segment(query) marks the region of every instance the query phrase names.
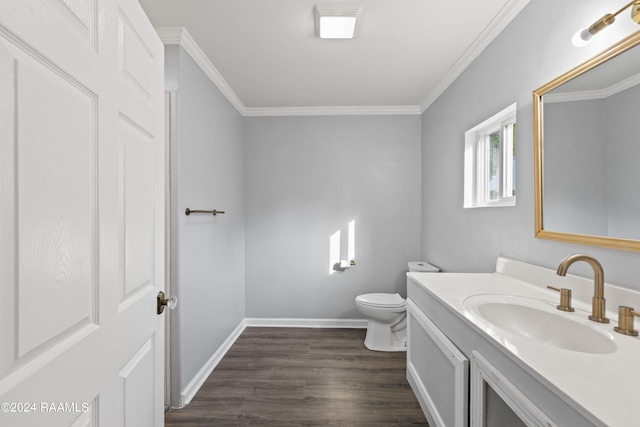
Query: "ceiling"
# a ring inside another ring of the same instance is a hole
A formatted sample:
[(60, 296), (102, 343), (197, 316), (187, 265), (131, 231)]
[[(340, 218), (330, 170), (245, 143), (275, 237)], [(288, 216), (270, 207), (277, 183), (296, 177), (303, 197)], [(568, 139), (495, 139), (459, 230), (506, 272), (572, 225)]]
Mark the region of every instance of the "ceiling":
[[(153, 25), (157, 27), (183, 27), (191, 37), (218, 81), (214, 81), (243, 115), (276, 115), (353, 113), (382, 114), (421, 114), (530, 0), (349, 0), (340, 1), (324, 0), (140, 0)], [(356, 38), (349, 40), (325, 40), (316, 37), (314, 27), (314, 4), (362, 4)]]

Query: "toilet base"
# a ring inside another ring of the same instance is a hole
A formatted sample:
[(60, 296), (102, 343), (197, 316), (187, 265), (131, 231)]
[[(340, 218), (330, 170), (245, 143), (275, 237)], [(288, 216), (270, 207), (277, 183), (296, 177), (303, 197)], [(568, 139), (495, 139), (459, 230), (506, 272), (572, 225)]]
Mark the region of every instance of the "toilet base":
[(391, 324), (385, 323), (381, 323), (371, 319), (368, 319), (368, 324), (367, 331), (364, 343), (366, 348), (374, 351), (391, 352), (406, 351), (406, 342), (407, 332), (406, 327), (394, 332), (391, 329)]

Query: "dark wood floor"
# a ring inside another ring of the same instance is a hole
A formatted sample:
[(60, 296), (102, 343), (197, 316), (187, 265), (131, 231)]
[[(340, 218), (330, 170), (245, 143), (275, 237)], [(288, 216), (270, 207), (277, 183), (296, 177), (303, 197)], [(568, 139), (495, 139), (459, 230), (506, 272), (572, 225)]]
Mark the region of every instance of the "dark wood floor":
[(247, 328), (224, 357), (187, 407), (169, 412), (165, 418), (167, 426), (244, 426), (249, 425), (304, 426), (328, 425), (333, 426), (391, 426), (428, 425), (416, 399), (406, 380), (406, 354), (402, 352), (388, 353), (368, 351), (363, 344), (365, 330), (353, 329), (251, 328)]

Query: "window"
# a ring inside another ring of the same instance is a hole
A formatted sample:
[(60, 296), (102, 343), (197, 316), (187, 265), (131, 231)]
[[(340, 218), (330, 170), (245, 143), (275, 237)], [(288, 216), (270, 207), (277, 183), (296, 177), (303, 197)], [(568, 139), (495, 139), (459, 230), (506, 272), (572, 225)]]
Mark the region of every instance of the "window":
[(465, 151), (464, 208), (504, 206), (514, 206), (516, 201), (516, 102), (465, 133)]

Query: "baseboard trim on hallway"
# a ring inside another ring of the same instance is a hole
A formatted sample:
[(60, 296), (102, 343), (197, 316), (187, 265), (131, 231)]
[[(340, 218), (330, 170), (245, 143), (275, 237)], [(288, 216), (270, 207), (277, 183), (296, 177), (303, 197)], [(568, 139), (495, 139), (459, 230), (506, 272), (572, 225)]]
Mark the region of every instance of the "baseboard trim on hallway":
[(209, 376), (241, 334), (245, 329), (247, 325), (247, 319), (243, 319), (240, 323), (199, 371), (189, 383), (182, 391), (180, 395), (179, 408), (181, 408), (189, 404), (190, 402)]
[(346, 328), (367, 329), (367, 319), (315, 319), (293, 318), (246, 318), (245, 321), (247, 327), (287, 327), (310, 328)]

